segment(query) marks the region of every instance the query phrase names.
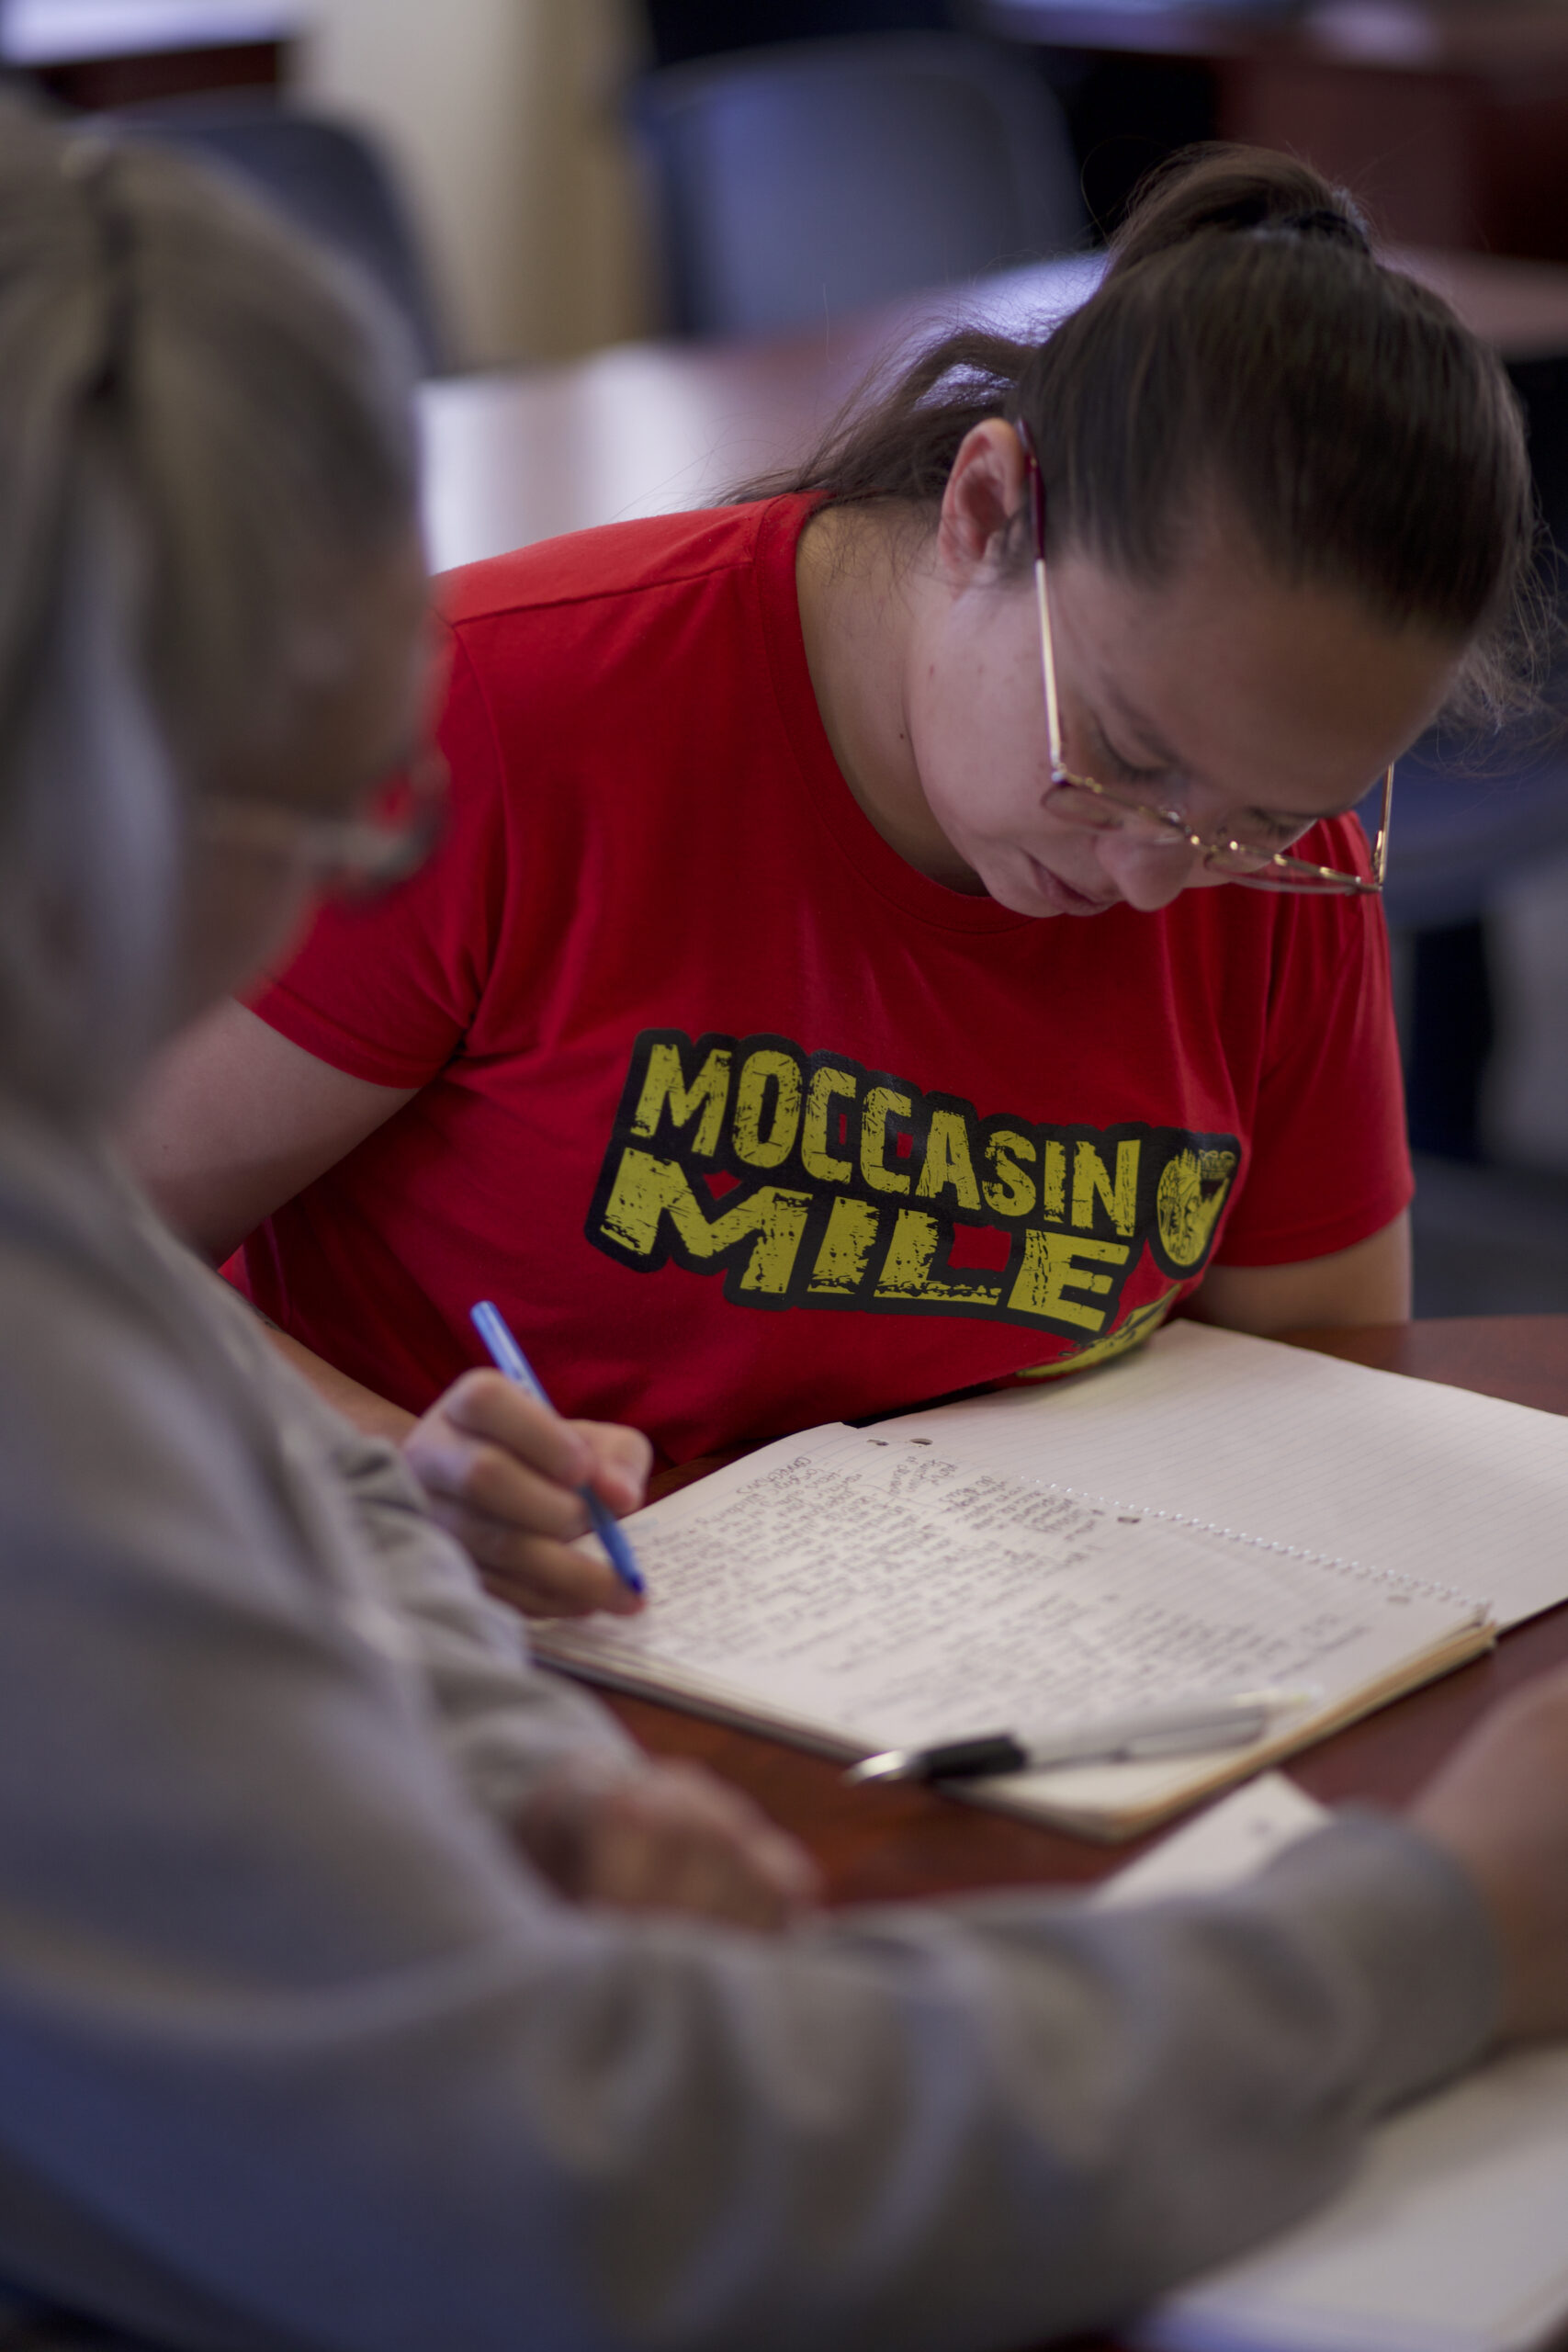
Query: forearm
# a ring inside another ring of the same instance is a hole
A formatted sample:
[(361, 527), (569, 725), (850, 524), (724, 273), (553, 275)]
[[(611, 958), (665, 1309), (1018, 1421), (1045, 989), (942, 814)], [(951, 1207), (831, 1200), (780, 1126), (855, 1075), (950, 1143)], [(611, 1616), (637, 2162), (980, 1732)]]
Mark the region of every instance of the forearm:
[(1260, 1337), (1294, 1329), (1325, 1329), (1408, 1320), (1412, 1304), (1410, 1224), (1407, 1213), (1360, 1244), (1319, 1259), (1280, 1265), (1250, 1267), (1219, 1264), (1211, 1268), (1186, 1310), (1194, 1319)]
[(275, 1350), (302, 1376), (316, 1394), (366, 1436), (381, 1438), (399, 1445), (415, 1423), (415, 1416), (336, 1368), (254, 1308)]
[[(895, 2342), (913, 2352), (964, 2352), (1113, 2324), (1144, 2301), (1296, 2218), (1347, 2175), (1376, 2111), (1474, 2055), (1490, 2020), (1485, 1938), (1442, 1869), (1356, 1829), (1336, 1832), (1281, 1884), (1235, 1898), (1100, 1916), (1021, 1895), (948, 1917), (931, 1912), (863, 1914), (781, 1944), (664, 1923), (640, 1929), (528, 1904), (471, 1947), (340, 1986), (328, 2011), (307, 1984), (268, 1989), (265, 2033), (187, 2049), (164, 2005), (143, 2010), (138, 1969), (91, 2040), (94, 2095), (118, 2100), (115, 2151), (81, 2145), (75, 2277), (97, 2286), (99, 2256), (148, 2231), (175, 2278), (200, 2270), (214, 2215), (226, 2216), (225, 2287), (255, 2324), (362, 2352), (456, 2340), (485, 2352), (515, 2343), (519, 2312), (547, 2312), (560, 2345), (612, 2352), (677, 2343), (691, 2352), (812, 2343), (829, 2352)], [(396, 1880), (402, 1912), (440, 1916), (439, 1869), (412, 1843)], [(126, 2168), (143, 2126), (158, 2164)]]

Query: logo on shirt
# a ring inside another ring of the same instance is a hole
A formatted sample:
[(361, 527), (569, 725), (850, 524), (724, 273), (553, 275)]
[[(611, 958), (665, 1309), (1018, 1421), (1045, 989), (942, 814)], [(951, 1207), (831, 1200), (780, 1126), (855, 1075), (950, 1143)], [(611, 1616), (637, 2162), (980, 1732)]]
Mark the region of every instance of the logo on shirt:
[[(1240, 1160), (1238, 1138), (1131, 1123), (1102, 1129), (978, 1113), (973, 1104), (829, 1053), (808, 1054), (781, 1035), (734, 1037), (650, 1029), (638, 1036), (585, 1229), (591, 1244), (628, 1268), (652, 1272), (671, 1261), (694, 1272), (722, 1275), (725, 1299), (737, 1306), (986, 1317), (1055, 1334), (1072, 1343), (1075, 1363), (1131, 1344), (1204, 1265)], [(1115, 1329), (1123, 1288), (1145, 1252), (1173, 1288)]]

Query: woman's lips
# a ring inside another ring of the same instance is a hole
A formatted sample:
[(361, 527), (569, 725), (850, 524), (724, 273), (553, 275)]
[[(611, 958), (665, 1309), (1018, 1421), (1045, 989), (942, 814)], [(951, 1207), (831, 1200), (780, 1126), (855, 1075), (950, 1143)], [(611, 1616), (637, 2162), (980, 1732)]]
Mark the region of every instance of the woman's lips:
[(1054, 904), (1057, 911), (1070, 915), (1094, 916), (1120, 902), (1120, 894), (1113, 892), (1106, 896), (1091, 898), (1077, 890), (1031, 854), (1025, 853), (1033, 878), (1042, 897)]

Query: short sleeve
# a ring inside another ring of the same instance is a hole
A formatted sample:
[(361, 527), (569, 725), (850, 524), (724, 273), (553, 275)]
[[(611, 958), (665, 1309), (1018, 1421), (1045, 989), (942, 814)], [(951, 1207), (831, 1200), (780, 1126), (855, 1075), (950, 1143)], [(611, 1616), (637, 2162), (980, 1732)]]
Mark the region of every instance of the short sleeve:
[(1351, 1247), (1385, 1227), (1407, 1206), (1413, 1193), (1399, 1049), (1393, 1017), (1387, 932), (1381, 901), (1369, 897), (1301, 898), (1284, 899), (1275, 944), (1266, 1053), (1255, 1117), (1251, 1172), (1228, 1224), (1216, 1261), (1244, 1267), (1302, 1262)]
[(261, 1019), (300, 1048), (351, 1076), (388, 1086), (419, 1088), (450, 1061), (470, 1026), (491, 967), (504, 913), (508, 865), (501, 763), (484, 696), (459, 641), (449, 638), (450, 671), (439, 740), (451, 776), (444, 837), (422, 872), (383, 897), (323, 904), (295, 957), (246, 1000)]

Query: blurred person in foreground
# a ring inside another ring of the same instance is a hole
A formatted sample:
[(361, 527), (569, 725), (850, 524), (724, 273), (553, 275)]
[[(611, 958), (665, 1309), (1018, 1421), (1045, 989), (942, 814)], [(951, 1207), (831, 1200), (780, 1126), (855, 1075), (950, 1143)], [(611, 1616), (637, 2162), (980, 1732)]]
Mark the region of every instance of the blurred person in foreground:
[(1462, 1754), (1405, 1826), (1371, 1816), (1336, 1821), (1238, 1894), (1105, 1915), (1019, 1892), (954, 1907), (821, 1915), (806, 1860), (729, 1791), (642, 1758), (592, 1703), (531, 1670), (518, 1619), (487, 1600), (390, 1447), (355, 1433), (282, 1363), (240, 1300), (167, 1237), (115, 1164), (104, 1130), (160, 1041), (266, 959), (325, 882), (390, 869), (406, 850), (374, 794), (417, 731), (424, 628), (412, 435), (397, 353), (359, 294), (184, 164), (8, 117), (0, 138), (0, 2277), (16, 2309), (8, 2346), (135, 2342), (236, 2352), (476, 2352), (536, 2346), (988, 2346), (1101, 2324), (1299, 2214), (1345, 2177), (1374, 2117), (1512, 2037), (1568, 2028), (1568, 1685), (1542, 1684)]

